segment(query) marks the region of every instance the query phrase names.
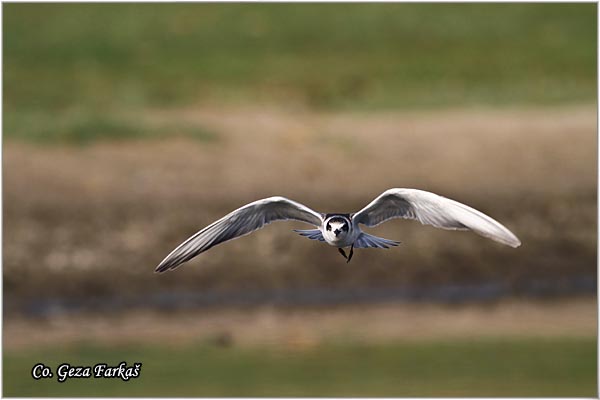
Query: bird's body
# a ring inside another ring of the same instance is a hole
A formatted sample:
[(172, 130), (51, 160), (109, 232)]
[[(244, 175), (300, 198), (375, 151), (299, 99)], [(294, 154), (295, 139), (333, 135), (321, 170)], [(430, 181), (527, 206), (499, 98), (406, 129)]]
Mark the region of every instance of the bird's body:
[[(274, 221), (281, 220), (295, 220), (310, 224), (318, 229), (294, 230), (301, 235), (313, 240), (323, 241), (332, 246), (338, 247), (340, 252), (349, 262), (352, 257), (354, 248), (387, 248), (397, 246), (400, 242), (373, 236), (362, 231), (359, 224), (372, 227), (394, 218), (416, 219), (421, 223), (444, 229), (457, 230), (472, 230), (480, 235), (513, 247), (518, 247), (521, 243), (515, 235), (502, 225), (485, 214), (463, 204), (429, 192), (415, 189), (388, 189), (358, 212), (350, 214), (327, 214), (319, 213), (299, 203), (280, 196), (270, 197), (250, 203), (234, 211), (196, 233), (171, 252), (157, 267), (156, 272), (162, 272), (174, 268), (216, 245), (251, 233)], [(344, 247), (351, 247), (349, 257), (344, 252)]]

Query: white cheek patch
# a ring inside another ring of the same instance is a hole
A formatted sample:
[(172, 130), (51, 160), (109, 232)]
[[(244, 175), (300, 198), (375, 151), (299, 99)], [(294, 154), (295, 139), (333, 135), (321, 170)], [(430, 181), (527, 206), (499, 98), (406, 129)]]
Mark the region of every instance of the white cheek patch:
[(348, 230), (347, 224), (346, 224), (343, 222), (331, 222), (330, 225), (331, 227), (331, 231), (335, 232), (337, 230), (341, 232), (347, 232)]
[(329, 225), (331, 225), (332, 231), (339, 230), (337, 229), (342, 230), (342, 228), (344, 224), (342, 223), (337, 222), (333, 222)]

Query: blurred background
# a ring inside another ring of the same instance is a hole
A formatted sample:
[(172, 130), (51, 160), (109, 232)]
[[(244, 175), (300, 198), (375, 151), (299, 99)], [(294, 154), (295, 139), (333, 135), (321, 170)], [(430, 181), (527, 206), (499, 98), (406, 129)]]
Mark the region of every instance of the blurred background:
[[(595, 4), (511, 4), (3, 4), (4, 106), (3, 395), (7, 396), (596, 396), (596, 380), (597, 13)], [(173, 248), (201, 228), (243, 204), (272, 195), (283, 195), (322, 212), (355, 212), (389, 187), (418, 187), (461, 201), (491, 215), (517, 234), (524, 244), (515, 250), (466, 232), (443, 231), (400, 219), (373, 229), (371, 233), (403, 242), (392, 250), (359, 249), (348, 265), (334, 248), (299, 237), (292, 229), (305, 229), (302, 223), (283, 222), (213, 249), (173, 272), (157, 275), (153, 269)], [(35, 363), (84, 365), (143, 362), (141, 378), (127, 382), (112, 380), (34, 381), (29, 374)]]

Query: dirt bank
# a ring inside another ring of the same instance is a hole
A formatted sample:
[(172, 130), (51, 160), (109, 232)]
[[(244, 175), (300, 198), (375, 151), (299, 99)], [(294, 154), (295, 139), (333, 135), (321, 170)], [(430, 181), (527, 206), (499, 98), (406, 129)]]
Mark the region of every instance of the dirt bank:
[(132, 312), (113, 315), (102, 314), (65, 316), (43, 320), (8, 318), (4, 324), (4, 345), (7, 350), (48, 345), (65, 345), (82, 341), (101, 344), (166, 343), (175, 346), (201, 341), (213, 341), (217, 344), (254, 345), (280, 345), (294, 348), (312, 346), (324, 341), (348, 340), (370, 342), (403, 339), (456, 339), (512, 336), (543, 337), (569, 336), (580, 337), (595, 336), (597, 326), (595, 298), (582, 298), (563, 301), (529, 302), (516, 300), (484, 305), (468, 305), (451, 307), (428, 304), (412, 305), (387, 305), (287, 310), (268, 307), (244, 310), (220, 309), (211, 311), (179, 312), (172, 314), (150, 312)]
[[(567, 276), (596, 276), (596, 111), (593, 106), (523, 110), (460, 110), (394, 113), (361, 113), (317, 114), (299, 110), (257, 109), (221, 109), (151, 110), (138, 117), (150, 125), (176, 121), (212, 131), (211, 140), (179, 138), (99, 143), (87, 146), (34, 145), (10, 141), (4, 145), (4, 281), (5, 311), (17, 310), (33, 298), (139, 296), (158, 291), (182, 290), (326, 287), (353, 287), (401, 284), (418, 287), (442, 284), (500, 281), (509, 285), (541, 277), (558, 281)], [(325, 212), (356, 211), (389, 187), (413, 187), (433, 191), (472, 205), (502, 222), (519, 236), (524, 245), (515, 250), (467, 233), (442, 231), (410, 221), (395, 221), (374, 229), (375, 234), (404, 242), (401, 247), (386, 251), (360, 250), (348, 266), (333, 248), (298, 237), (290, 229), (304, 226), (298, 223), (277, 223), (255, 234), (216, 248), (175, 272), (156, 276), (152, 270), (166, 254), (195, 231), (242, 204), (278, 193)]]

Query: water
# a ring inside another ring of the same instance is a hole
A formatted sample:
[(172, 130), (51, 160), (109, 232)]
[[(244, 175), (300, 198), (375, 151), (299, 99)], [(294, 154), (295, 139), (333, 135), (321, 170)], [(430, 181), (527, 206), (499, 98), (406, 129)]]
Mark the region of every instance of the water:
[(79, 312), (115, 312), (124, 310), (149, 308), (166, 311), (213, 307), (242, 307), (268, 305), (287, 307), (310, 307), (358, 304), (388, 303), (392, 302), (405, 303), (431, 302), (445, 304), (457, 304), (473, 302), (489, 302), (517, 296), (523, 298), (551, 298), (581, 295), (594, 295), (597, 291), (597, 277), (587, 275), (570, 277), (558, 280), (538, 278), (516, 283), (488, 282), (473, 284), (461, 284), (420, 287), (397, 286), (393, 287), (334, 288), (320, 287), (311, 287), (271, 290), (189, 291), (174, 290), (136, 296), (72, 298), (39, 298), (20, 304), (14, 304), (4, 310), (9, 313), (15, 312), (34, 317), (46, 317), (59, 314)]

